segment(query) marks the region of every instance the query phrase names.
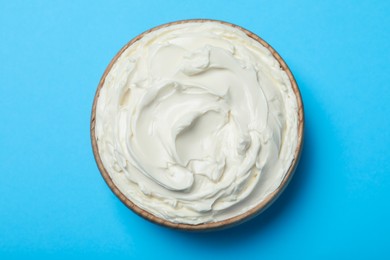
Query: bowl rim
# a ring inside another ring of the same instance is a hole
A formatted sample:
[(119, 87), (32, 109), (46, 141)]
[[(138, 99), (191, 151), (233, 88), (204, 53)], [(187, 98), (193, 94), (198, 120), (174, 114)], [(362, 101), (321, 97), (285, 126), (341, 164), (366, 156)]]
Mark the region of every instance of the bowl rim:
[[(268, 208), (274, 202), (287, 186), (293, 176), (301, 155), (303, 145), (304, 123), (304, 115), (303, 104), (301, 94), (295, 79), (292, 73), (286, 63), (278, 53), (263, 39), (247, 29), (231, 23), (219, 20), (207, 19), (188, 19), (186, 20), (180, 20), (167, 23), (154, 27), (138, 35), (123, 46), (118, 53), (114, 56), (105, 70), (100, 80), (94, 97), (90, 122), (90, 135), (94, 157), (99, 170), (104, 180), (112, 191), (127, 207), (140, 216), (147, 220), (160, 225), (171, 228), (189, 231), (199, 231), (219, 229), (225, 228), (237, 225), (258, 215)], [(104, 166), (100, 157), (95, 132), (96, 106), (100, 95), (100, 91), (104, 84), (106, 77), (118, 59), (127, 48), (149, 33), (173, 25), (189, 23), (206, 23), (209, 22), (218, 23), (236, 28), (242, 31), (248, 36), (258, 42), (269, 50), (275, 59), (279, 62), (280, 66), (286, 73), (290, 81), (297, 100), (298, 116), (298, 140), (297, 145), (292, 162), (286, 174), (278, 188), (271, 193), (262, 201), (253, 208), (241, 214), (234, 217), (219, 221), (206, 223), (196, 224), (176, 223), (160, 218), (141, 208), (134, 203), (122, 193), (114, 183)]]

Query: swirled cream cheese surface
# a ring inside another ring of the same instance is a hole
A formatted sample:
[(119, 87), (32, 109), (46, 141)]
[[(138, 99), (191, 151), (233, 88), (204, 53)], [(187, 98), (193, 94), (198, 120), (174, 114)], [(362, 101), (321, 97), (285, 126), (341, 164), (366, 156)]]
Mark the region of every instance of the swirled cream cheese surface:
[(288, 77), (269, 50), (237, 28), (217, 22), (189, 22), (161, 28), (149, 32), (125, 49), (110, 69), (100, 90), (96, 106), (95, 133), (99, 154), (105, 168), (113, 182), (123, 194), (139, 207), (162, 219), (175, 223), (196, 224), (220, 221), (237, 216), (255, 207), (280, 186), (294, 158), (294, 153), (297, 147), (297, 133), (298, 123), (297, 102)]

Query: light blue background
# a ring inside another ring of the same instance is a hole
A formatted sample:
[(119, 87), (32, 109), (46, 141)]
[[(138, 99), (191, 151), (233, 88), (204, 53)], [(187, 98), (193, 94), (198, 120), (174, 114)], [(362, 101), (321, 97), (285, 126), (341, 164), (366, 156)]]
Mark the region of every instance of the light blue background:
[[(390, 259), (390, 132), (390, 85), (390, 36), (389, 1), (174, 1), (0, 1), (0, 254), (0, 259), (11, 257), (67, 258), (116, 257), (127, 259), (163, 258), (172, 259), (338, 259)], [(90, 112), (95, 91), (100, 78), (111, 59), (124, 44), (140, 33), (159, 24), (187, 18), (214, 18), (238, 24), (256, 33), (270, 43), (285, 59), (296, 78), (304, 100), (306, 120), (304, 151), (295, 176), (279, 200), (262, 215), (236, 228), (210, 233), (189, 233), (171, 230), (149, 223), (128, 210), (111, 192), (100, 175), (93, 158), (89, 133)]]

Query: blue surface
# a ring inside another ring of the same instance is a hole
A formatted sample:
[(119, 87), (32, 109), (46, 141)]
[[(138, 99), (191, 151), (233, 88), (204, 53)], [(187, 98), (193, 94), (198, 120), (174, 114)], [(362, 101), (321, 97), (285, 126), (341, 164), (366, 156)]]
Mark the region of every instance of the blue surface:
[[(163, 257), (170, 259), (244, 259), (341, 259), (390, 259), (390, 118), (390, 36), (389, 1), (196, 1), (189, 2), (167, 0), (161, 1), (0, 1), (0, 259), (24, 257), (53, 258), (119, 257), (125, 259)], [(159, 24), (187, 18), (214, 18), (238, 24), (258, 34), (272, 45), (287, 62), (296, 78), (304, 100), (306, 121), (304, 150), (295, 177), (278, 201), (262, 215), (240, 226), (223, 231), (208, 233), (189, 233), (170, 230), (147, 222), (128, 210), (112, 193), (102, 179), (94, 161), (90, 143), (89, 130), (90, 113), (95, 90), (102, 74), (111, 59), (124, 44), (140, 33)]]

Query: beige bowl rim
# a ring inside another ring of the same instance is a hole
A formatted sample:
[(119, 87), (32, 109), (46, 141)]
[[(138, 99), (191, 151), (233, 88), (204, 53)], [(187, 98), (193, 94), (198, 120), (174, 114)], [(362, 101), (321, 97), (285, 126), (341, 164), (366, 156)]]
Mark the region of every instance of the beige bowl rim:
[[(303, 103), (300, 92), (295, 79), (293, 75), (285, 62), (277, 52), (264, 40), (255, 34), (237, 25), (223, 21), (208, 19), (191, 19), (176, 21), (160, 25), (144, 32), (134, 38), (130, 41), (116, 54), (107, 67), (98, 85), (95, 95), (92, 108), (90, 130), (90, 135), (94, 157), (101, 174), (103, 178), (112, 191), (126, 206), (139, 215), (152, 222), (167, 227), (176, 229), (194, 231), (219, 229), (228, 227), (239, 224), (258, 215), (271, 205), (283, 191), (291, 179), (298, 163), (301, 153), (303, 145), (304, 119)], [(96, 107), (100, 92), (106, 77), (113, 65), (124, 51), (131, 45), (143, 37), (144, 35), (156, 30), (177, 24), (194, 23), (198, 23), (213, 22), (231, 26), (242, 31), (251, 38), (257, 41), (269, 50), (289, 77), (292, 87), (297, 99), (298, 111), (298, 141), (293, 160), (283, 180), (278, 188), (267, 196), (267, 198), (261, 202), (254, 208), (242, 214), (222, 221), (198, 224), (194, 225), (192, 224), (176, 223), (165, 220), (154, 215), (136, 205), (119, 190), (114, 183), (103, 165), (102, 161), (99, 154), (95, 133), (95, 129)]]

